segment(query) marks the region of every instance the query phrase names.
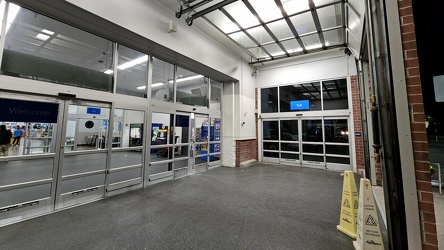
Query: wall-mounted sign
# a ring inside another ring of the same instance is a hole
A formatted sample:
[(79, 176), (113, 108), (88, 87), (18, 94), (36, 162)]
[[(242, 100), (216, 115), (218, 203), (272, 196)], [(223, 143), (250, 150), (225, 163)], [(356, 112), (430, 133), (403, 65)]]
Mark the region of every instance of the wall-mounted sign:
[(302, 100), (298, 101), (290, 101), (290, 110), (294, 111), (303, 110), (309, 110), (310, 108), (309, 100)]
[(49, 103), (26, 101), (15, 100), (5, 99), (0, 99), (0, 121), (23, 122), (29, 122), (52, 123), (57, 123), (57, 118), (58, 114), (59, 104), (55, 103)]
[(361, 137), (361, 132), (355, 132), (355, 136), (357, 137)]
[(97, 108), (87, 107), (87, 114), (99, 114), (101, 113), (101, 109), (99, 108)]

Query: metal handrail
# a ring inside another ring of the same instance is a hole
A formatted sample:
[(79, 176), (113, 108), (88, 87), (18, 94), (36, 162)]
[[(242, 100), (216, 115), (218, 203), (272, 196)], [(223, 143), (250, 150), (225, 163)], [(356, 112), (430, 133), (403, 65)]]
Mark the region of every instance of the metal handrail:
[(441, 170), (440, 163), (429, 163), (432, 165), (436, 165), (438, 168), (438, 180), (439, 190), (439, 194), (442, 195), (442, 183)]

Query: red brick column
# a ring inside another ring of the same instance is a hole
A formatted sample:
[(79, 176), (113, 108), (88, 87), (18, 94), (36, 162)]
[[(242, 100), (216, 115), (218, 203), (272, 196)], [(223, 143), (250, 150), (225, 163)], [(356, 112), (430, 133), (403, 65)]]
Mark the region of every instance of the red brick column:
[(408, 98), (408, 102), (411, 109), (411, 124), (413, 147), (413, 151), (415, 164), (416, 180), (418, 195), (419, 209), (421, 221), (422, 241), (423, 249), (438, 249), (435, 215), (432, 190), (430, 181), (431, 179), (429, 164), (428, 145), (425, 124), (425, 120), (423, 100), (419, 67), (414, 20), (411, 0), (398, 0), (402, 37), (402, 45), (404, 57), (405, 74), (406, 78)]
[[(351, 78), (352, 105), (353, 120), (355, 135), (351, 135), (355, 137), (355, 147), (356, 167), (359, 174), (364, 173), (365, 171), (364, 147), (363, 143), (362, 126), (361, 114), (360, 99), (359, 94), (358, 79), (356, 75), (352, 75)], [(358, 132), (362, 135), (356, 136), (356, 132)]]

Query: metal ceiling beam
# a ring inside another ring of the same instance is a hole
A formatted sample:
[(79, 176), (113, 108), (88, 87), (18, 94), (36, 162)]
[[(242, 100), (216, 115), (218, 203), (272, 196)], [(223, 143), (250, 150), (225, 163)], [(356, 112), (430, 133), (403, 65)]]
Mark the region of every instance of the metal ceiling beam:
[(335, 85), (338, 92), (340, 98), (342, 98), (342, 95), (338, 85), (337, 80), (334, 80)]
[(346, 30), (348, 25), (347, 20), (348, 20), (347, 13), (345, 6), (344, 1), (341, 2), (342, 16), (342, 22), (344, 30), (343, 31), (343, 39), (344, 43), (348, 45), (347, 35), (347, 31)]
[(260, 43), (245, 30), (243, 28), (226, 10), (222, 7), (221, 9), (220, 7), (220, 11), (228, 17), (226, 18), (228, 18), (240, 28), (247, 37), (248, 37), (259, 47), (271, 58), (273, 59), (274, 58)]
[(313, 19), (318, 35), (319, 39), (323, 49), (326, 49), (324, 36), (322, 30), (318, 14), (317, 15), (317, 10), (313, 1), (314, 0), (309, 0), (308, 2), (309, 6)]
[(191, 21), (207, 14), (216, 10), (223, 8), (223, 7), (239, 0), (226, 0), (221, 2), (207, 8), (203, 10), (196, 12), (186, 19), (186, 22), (190, 22)]
[(257, 12), (255, 10), (248, 0), (242, 0), (243, 2), (253, 15), (256, 16), (256, 17), (262, 26), (272, 38), (275, 42), (284, 52), (288, 57), (289, 55), (289, 54), (285, 48), (274, 34), (268, 27)]
[(303, 84), (299, 85), (305, 90), (306, 90), (306, 92), (310, 94), (316, 101), (318, 98), (312, 94), (312, 92), (307, 89)]
[(304, 54), (308, 52), (307, 51), (297, 31), (291, 21), (280, 0), (275, 0), (276, 5), (278, 6), (286, 22), (296, 39), (302, 49), (304, 53)]
[[(202, 0), (202, 1), (198, 3), (193, 5), (187, 4), (186, 3), (187, 8), (181, 11), (181, 14), (184, 14), (189, 12), (195, 9), (196, 8), (200, 7), (212, 1), (213, 0)], [(184, 1), (181, 1), (181, 3), (184, 3)]]

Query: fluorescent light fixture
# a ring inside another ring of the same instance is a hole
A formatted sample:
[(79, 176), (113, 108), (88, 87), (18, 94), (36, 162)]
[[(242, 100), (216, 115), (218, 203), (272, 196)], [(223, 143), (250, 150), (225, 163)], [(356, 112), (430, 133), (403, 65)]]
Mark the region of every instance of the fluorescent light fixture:
[[(15, 19), (17, 15), (19, 10), (20, 10), (20, 6), (10, 3), (9, 4), (9, 8), (6, 27), (6, 33), (7, 33), (11, 25)], [(0, 6), (0, 10), (1, 14), (0, 16), (0, 20), (3, 20), (4, 18), (3, 13), (4, 13), (6, 1), (1, 1)]]
[(54, 35), (54, 32), (49, 30), (43, 29), (42, 32), (49, 35)]
[(47, 41), (45, 40), (49, 39), (50, 36), (49, 35), (45, 35), (45, 34), (40, 33), (35, 37), (38, 38), (40, 40)]
[[(176, 80), (176, 84), (177, 83), (185, 81), (197, 79), (205, 77), (202, 75), (195, 75), (193, 76), (181, 78), (179, 78)], [(170, 79), (169, 83), (173, 83), (175, 81), (171, 80)]]
[(146, 86), (141, 86), (137, 87), (137, 89), (141, 90), (146, 89)]
[(113, 70), (109, 69), (104, 72), (106, 74), (112, 74), (113, 72)]
[(146, 55), (141, 57), (125, 63), (118, 66), (117, 68), (121, 70), (123, 70), (137, 65), (146, 62), (148, 59), (148, 55)]
[(159, 83), (154, 83), (150, 86), (153, 87), (163, 86), (165, 84), (162, 82), (157, 82)]

